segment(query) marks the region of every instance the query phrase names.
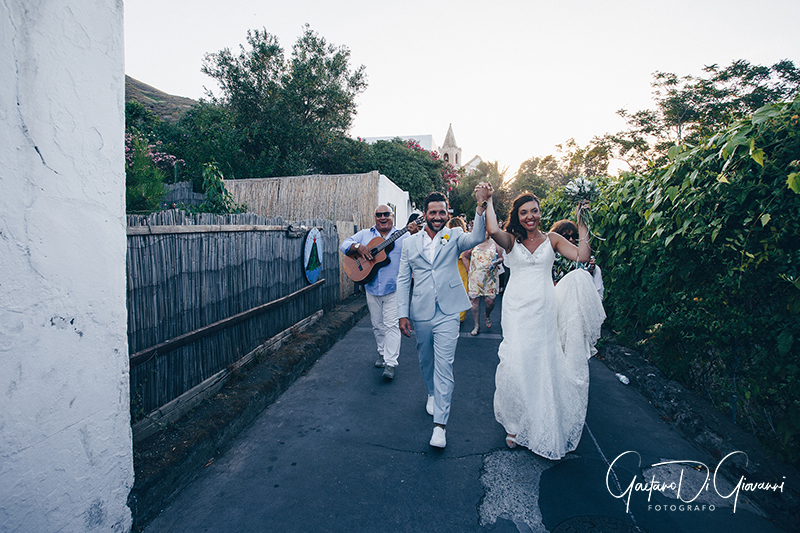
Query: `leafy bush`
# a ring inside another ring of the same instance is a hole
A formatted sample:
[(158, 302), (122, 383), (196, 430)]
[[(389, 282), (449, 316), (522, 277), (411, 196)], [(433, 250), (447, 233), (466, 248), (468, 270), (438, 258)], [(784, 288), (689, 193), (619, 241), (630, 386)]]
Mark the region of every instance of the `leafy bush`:
[(126, 213), (149, 213), (156, 209), (167, 191), (164, 187), (165, 172), (158, 166), (155, 159), (160, 159), (161, 154), (153, 151), (153, 145), (149, 144), (145, 138), (140, 135), (128, 133), (126, 137)]
[(236, 204), (233, 200), (231, 193), (225, 188), (222, 174), (214, 163), (209, 163), (204, 165), (202, 172), (203, 176), (203, 188), (205, 192), (205, 199), (201, 205), (191, 208), (192, 212), (201, 213), (228, 214), (243, 213), (247, 210), (245, 204)]
[[(669, 164), (646, 175), (624, 175), (621, 179), (602, 183), (603, 195), (593, 210), (594, 230), (607, 240), (596, 242), (598, 263), (606, 271), (608, 323), (642, 346), (663, 371), (706, 396), (789, 461), (800, 462), (800, 368), (791, 348), (800, 346), (800, 179), (800, 96), (791, 101), (763, 107), (746, 120), (740, 120), (693, 146), (676, 144), (669, 152)], [(547, 200), (547, 217), (562, 216), (565, 206), (553, 194)]]

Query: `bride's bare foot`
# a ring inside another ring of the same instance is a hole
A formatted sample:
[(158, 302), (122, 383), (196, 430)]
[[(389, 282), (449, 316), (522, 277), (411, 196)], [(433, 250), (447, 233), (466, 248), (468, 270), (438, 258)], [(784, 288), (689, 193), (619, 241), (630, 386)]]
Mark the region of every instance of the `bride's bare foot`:
[(517, 443), (515, 439), (515, 435), (507, 434), (506, 441), (507, 446), (512, 449), (516, 447)]

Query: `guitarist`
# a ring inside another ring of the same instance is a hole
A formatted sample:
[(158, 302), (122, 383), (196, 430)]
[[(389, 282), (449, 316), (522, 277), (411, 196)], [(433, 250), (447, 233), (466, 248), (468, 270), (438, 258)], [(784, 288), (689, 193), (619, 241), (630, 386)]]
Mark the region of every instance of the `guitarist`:
[[(396, 290), (402, 243), (410, 235), (406, 233), (396, 240), (390, 249), (386, 249), (389, 263), (379, 269), (371, 280), (365, 284), (366, 296), (374, 334), (379, 354), (375, 367), (384, 368), (383, 377), (389, 380), (393, 379), (398, 361), (401, 339), (398, 322)], [(399, 230), (394, 225), (394, 214), (388, 205), (379, 205), (375, 210), (375, 224), (370, 228), (362, 230), (341, 242), (340, 251), (346, 255), (359, 258), (363, 261), (372, 261), (372, 256), (368, 247), (369, 242), (377, 237), (386, 239)], [(419, 229), (412, 223), (409, 227), (410, 232)]]

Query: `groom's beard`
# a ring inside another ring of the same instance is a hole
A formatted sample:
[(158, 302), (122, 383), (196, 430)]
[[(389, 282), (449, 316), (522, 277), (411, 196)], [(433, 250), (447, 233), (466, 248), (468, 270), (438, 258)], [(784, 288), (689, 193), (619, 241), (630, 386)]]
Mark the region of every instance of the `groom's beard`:
[(428, 220), (428, 224), (431, 228), (433, 230), (438, 233), (445, 225), (446, 221), (442, 220), (430, 219), (432, 220)]

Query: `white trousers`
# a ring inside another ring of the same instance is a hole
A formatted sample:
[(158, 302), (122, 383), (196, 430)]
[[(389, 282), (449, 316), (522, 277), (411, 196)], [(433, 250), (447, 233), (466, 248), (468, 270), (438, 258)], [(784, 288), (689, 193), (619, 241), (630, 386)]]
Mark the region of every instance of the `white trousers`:
[(376, 340), (378, 351), (382, 356), (387, 366), (397, 366), (401, 343), (401, 335), (398, 323), (398, 313), (396, 293), (393, 292), (383, 296), (375, 296), (368, 293), (366, 295), (374, 335)]

